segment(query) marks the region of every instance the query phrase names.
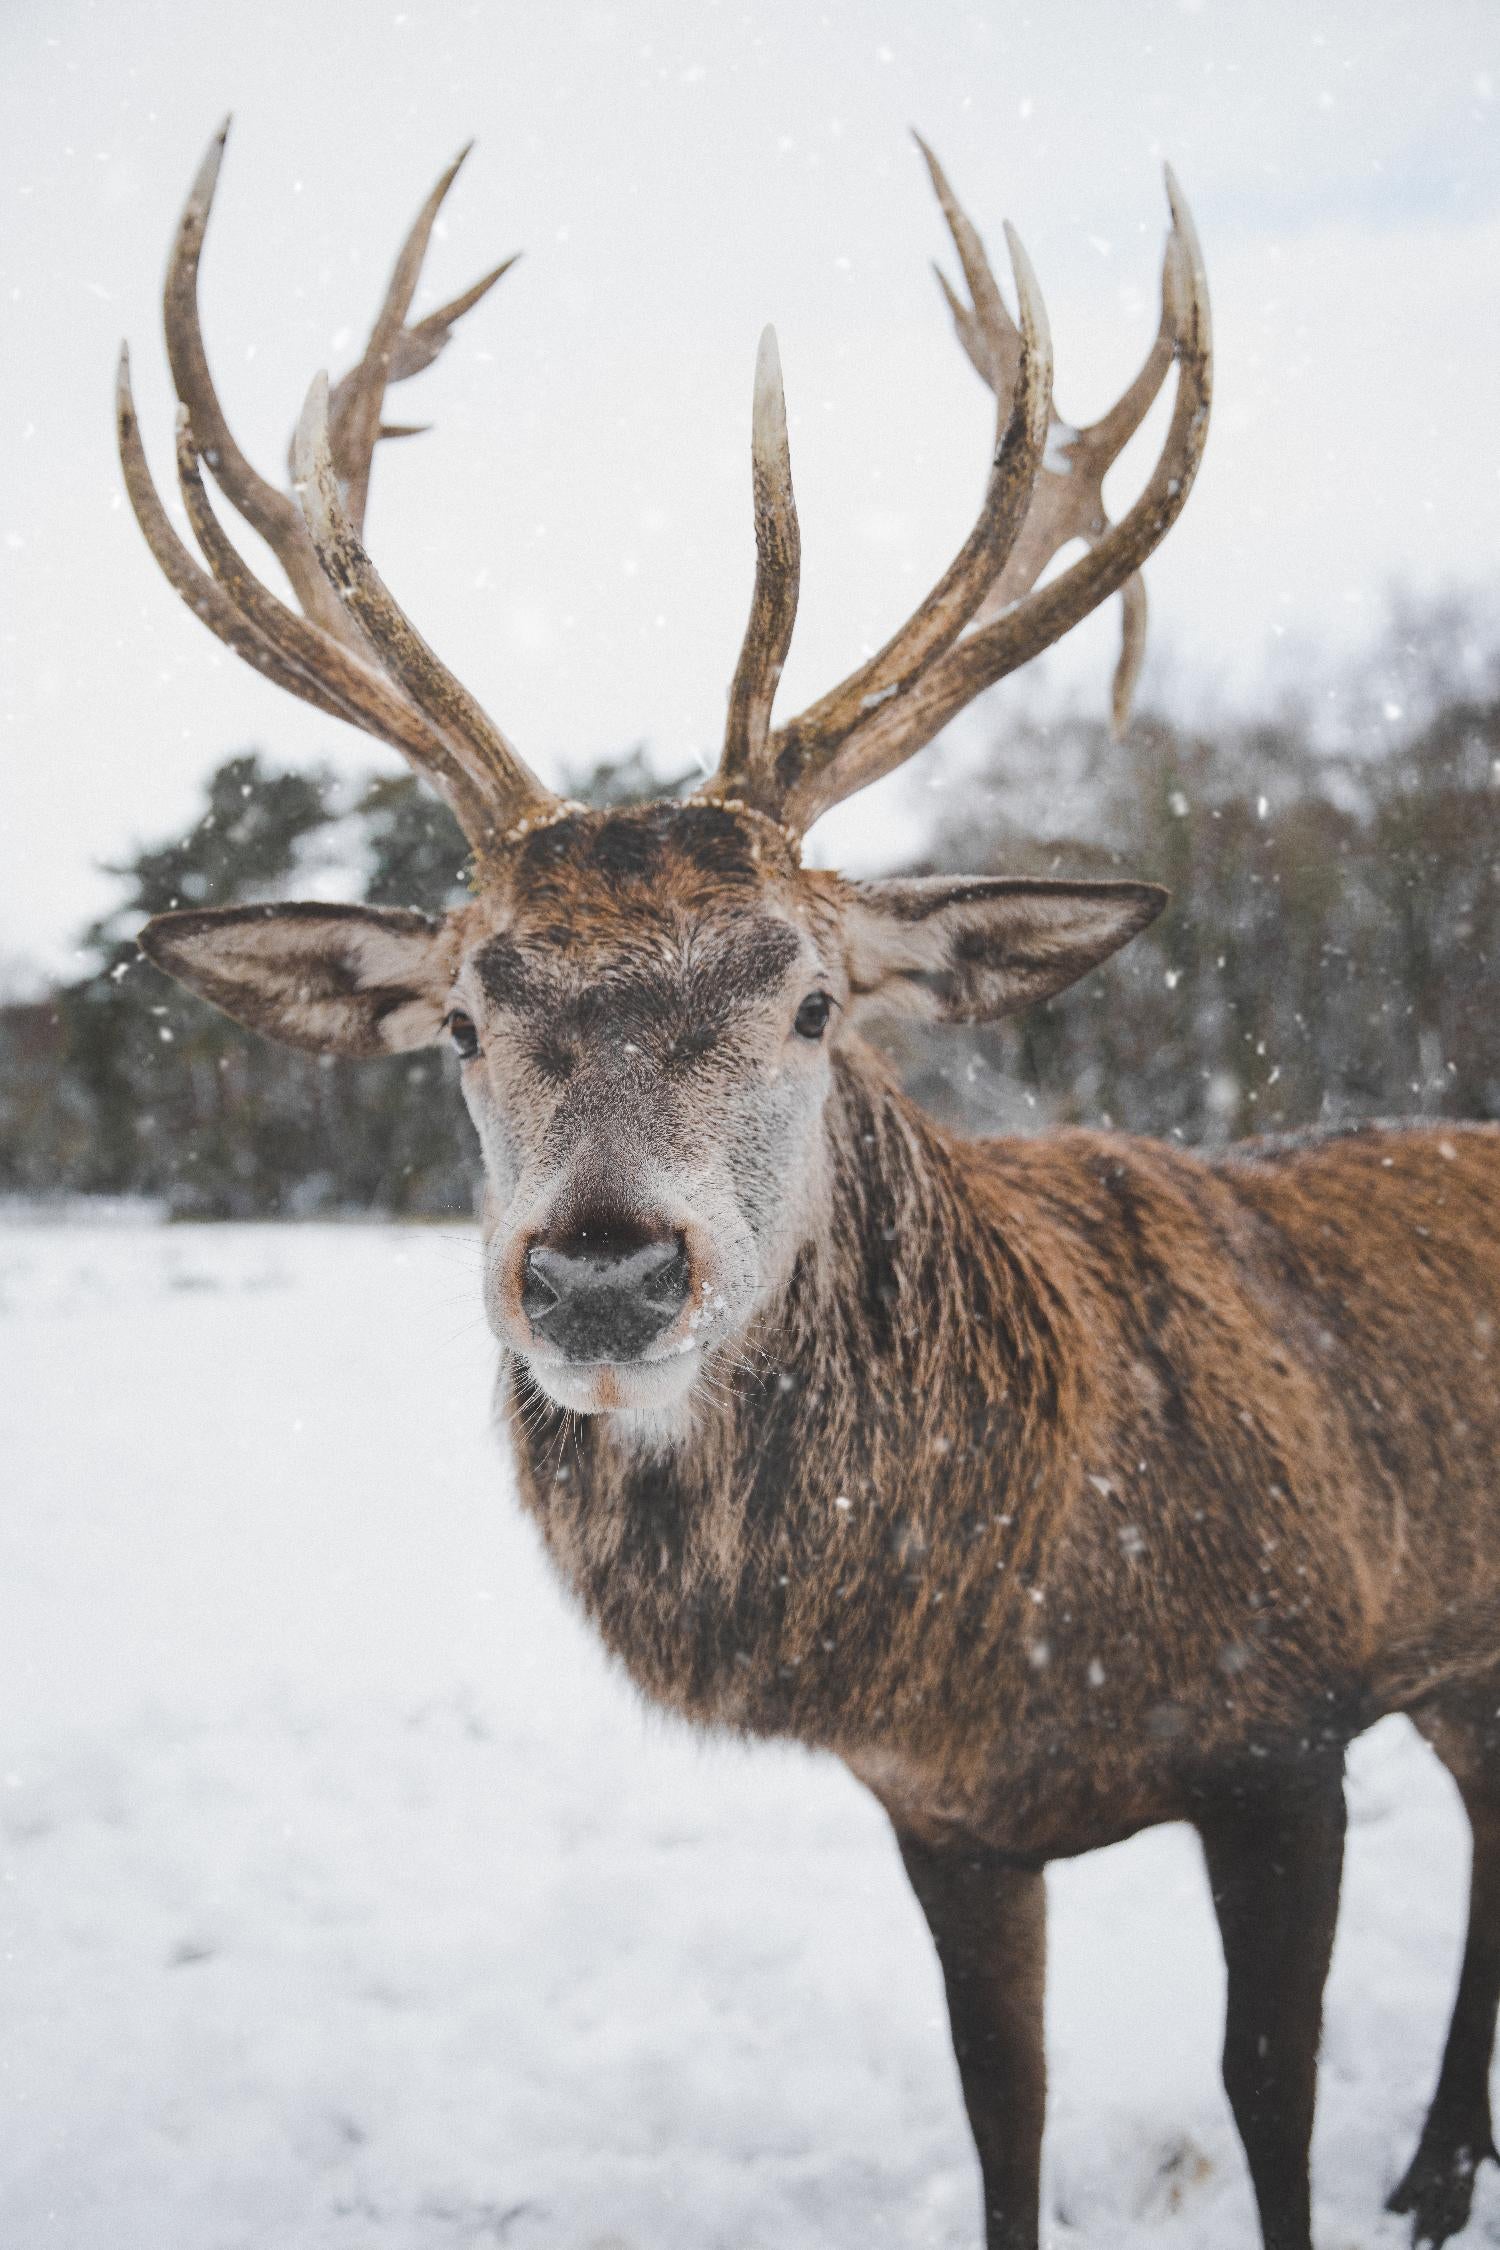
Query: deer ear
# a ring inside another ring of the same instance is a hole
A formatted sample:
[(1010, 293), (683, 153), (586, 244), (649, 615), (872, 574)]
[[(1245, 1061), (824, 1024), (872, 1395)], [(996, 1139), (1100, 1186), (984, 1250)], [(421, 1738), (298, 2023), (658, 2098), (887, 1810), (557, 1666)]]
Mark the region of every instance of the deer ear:
[(445, 923), (408, 910), (317, 904), (280, 904), (170, 912), (151, 919), (139, 936), (140, 947), (154, 963), (219, 1009), (258, 1032), (295, 1048), (347, 1056), (375, 1056), (434, 1044), (441, 1036), (451, 970)]
[(845, 922), (851, 1002), (956, 1022), (984, 1022), (1006, 1016), (1064, 989), (1143, 930), (1165, 907), (1169, 893), (1155, 885), (1126, 882), (1071, 883), (1005, 878), (917, 878), (855, 884)]

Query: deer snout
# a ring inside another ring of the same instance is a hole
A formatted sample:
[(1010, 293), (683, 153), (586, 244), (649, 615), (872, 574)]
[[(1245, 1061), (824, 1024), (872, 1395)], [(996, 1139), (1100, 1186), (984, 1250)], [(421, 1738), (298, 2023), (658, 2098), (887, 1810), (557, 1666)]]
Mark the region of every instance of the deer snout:
[(521, 1309), (535, 1337), (572, 1362), (628, 1362), (636, 1360), (676, 1321), (688, 1299), (692, 1263), (682, 1234), (642, 1235), (590, 1229), (554, 1241), (540, 1240), (528, 1248), (522, 1269)]

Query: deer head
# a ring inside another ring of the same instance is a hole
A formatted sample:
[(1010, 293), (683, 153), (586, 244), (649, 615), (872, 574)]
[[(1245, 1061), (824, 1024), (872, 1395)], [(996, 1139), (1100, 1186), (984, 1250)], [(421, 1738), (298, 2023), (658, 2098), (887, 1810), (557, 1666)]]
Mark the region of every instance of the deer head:
[[(450, 804), (474, 850), (473, 899), (442, 919), (373, 908), (286, 904), (162, 914), (141, 933), (149, 957), (215, 1005), (268, 1036), (314, 1051), (371, 1056), (451, 1040), (486, 1167), (486, 1303), (493, 1327), (535, 1386), (567, 1409), (612, 1412), (649, 1431), (672, 1425), (789, 1272), (823, 1205), (838, 1069), (867, 1010), (897, 1008), (948, 1021), (990, 1021), (1060, 990), (1142, 930), (1166, 901), (1154, 885), (980, 879), (855, 882), (801, 865), (800, 841), (819, 814), (915, 754), (973, 697), (1050, 645), (1116, 591), (1126, 606), (1114, 712), (1122, 723), (1143, 645), (1139, 567), (1181, 511), (1207, 435), (1211, 352), (1205, 279), (1189, 214), (1172, 179), (1159, 334), (1140, 376), (1104, 421), (1078, 431), (1055, 417), (1048, 324), (1027, 256), (1007, 229), (1018, 316), (1008, 314), (979, 237), (924, 148), (969, 294), (944, 286), (963, 345), (996, 396), (995, 448), (976, 525), (929, 596), (882, 648), (799, 717), (772, 728), (772, 705), (797, 610), (799, 549), (779, 363), (771, 330), (761, 339), (751, 423), (757, 572), (718, 771), (688, 801), (593, 813), (548, 791), (407, 619), (372, 564), (361, 535), (376, 442), (410, 432), (383, 419), (386, 388), (427, 366), (504, 266), (425, 319), (407, 325), (427, 238), (459, 166), (440, 179), (407, 238), (363, 357), (336, 386), (314, 382), (293, 441), (290, 495), (262, 480), (233, 441), (209, 375), (197, 314), (196, 273), (223, 149), (221, 132), (193, 185), (170, 260), (165, 296), (167, 347), (179, 397), (177, 474), (201, 560), (177, 537), (150, 478), (122, 357), (118, 430), (127, 491), (164, 574), (218, 636), (280, 686), (397, 748)], [(1117, 524), (1105, 519), (1099, 484), (1176, 362), (1171, 426), (1145, 490)], [(273, 547), (301, 607), (295, 611), (254, 576), (227, 538), (201, 477), (205, 461), (226, 501)], [(1081, 537), (1087, 551), (1045, 584), (1037, 582), (1059, 548)]]

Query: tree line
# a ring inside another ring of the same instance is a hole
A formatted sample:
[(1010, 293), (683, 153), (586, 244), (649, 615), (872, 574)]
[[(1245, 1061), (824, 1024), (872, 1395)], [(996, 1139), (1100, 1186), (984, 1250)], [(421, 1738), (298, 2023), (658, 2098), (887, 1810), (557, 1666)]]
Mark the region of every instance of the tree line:
[[(1123, 744), (1086, 720), (1010, 722), (986, 755), (963, 757), (908, 863), (913, 871), (1135, 876), (1165, 882), (1173, 903), (1146, 935), (1074, 990), (1008, 1024), (973, 1032), (892, 1030), (890, 1050), (908, 1086), (933, 1109), (974, 1131), (1029, 1130), (1058, 1119), (1104, 1122), (1200, 1144), (1360, 1116), (1500, 1116), (1500, 664), (1449, 616), (1410, 619), (1344, 700), (1332, 731), (1313, 698), (1270, 719), (1197, 728), (1159, 718), (1138, 721)], [(145, 1195), (184, 1217), (295, 1216), (354, 1209), (425, 1215), (470, 1211), (477, 1161), (447, 1055), (434, 1052), (363, 1063), (302, 1056), (252, 1037), (162, 976), (137, 952), (133, 932), (157, 910), (295, 894), (318, 866), (358, 870), (351, 896), (436, 910), (463, 898), (466, 845), (447, 812), (412, 779), (378, 779), (352, 793), (326, 772), (288, 772), (247, 751), (216, 769), (191, 829), (120, 864), (118, 906), (84, 935), (88, 972), (33, 1001), (0, 1006), (0, 1195)], [(657, 789), (638, 752), (569, 785), (573, 794), (612, 803)]]

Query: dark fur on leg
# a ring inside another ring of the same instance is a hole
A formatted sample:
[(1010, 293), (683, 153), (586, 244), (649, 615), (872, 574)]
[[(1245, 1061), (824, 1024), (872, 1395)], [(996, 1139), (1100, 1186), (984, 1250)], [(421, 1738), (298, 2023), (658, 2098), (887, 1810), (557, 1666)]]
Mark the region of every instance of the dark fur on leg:
[(1439, 2246), (1467, 2226), (1478, 2167), (1486, 2158), (1500, 2160), (1494, 2141), (1489, 2079), (1500, 1993), (1500, 1737), (1495, 1718), (1497, 1693), (1490, 1692), (1415, 1715), (1417, 1723), (1457, 1781), (1471, 1827), (1473, 1851), (1467, 1936), (1454, 2009), (1434, 2097), (1410, 2166), (1388, 2199), (1387, 2209), (1412, 2215), (1414, 2244)]
[(980, 1847), (933, 1846), (897, 1832), (904, 1865), (933, 1936), (945, 1984), (954, 2049), (982, 2175), (987, 2250), (1038, 2250), (1040, 2167), (1046, 2088), (1043, 2025), (1045, 1970), (1045, 1887), (1040, 1868), (1020, 1866)]
[(1312, 2250), (1309, 2163), (1323, 1992), (1337, 1915), (1345, 1824), (1341, 1755), (1318, 1754), (1313, 1760), (1258, 1769), (1216, 1789), (1197, 1815), (1229, 1974), (1222, 2073), (1246, 2154), (1260, 2215), (1265, 2250)]

